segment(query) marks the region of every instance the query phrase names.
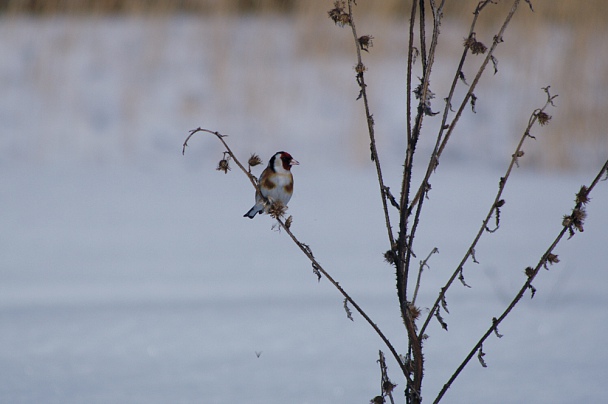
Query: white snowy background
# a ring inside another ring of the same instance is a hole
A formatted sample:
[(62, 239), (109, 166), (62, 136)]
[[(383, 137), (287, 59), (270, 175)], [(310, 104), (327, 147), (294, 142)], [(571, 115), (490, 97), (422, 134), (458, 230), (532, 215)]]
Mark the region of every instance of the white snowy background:
[[(251, 221), (241, 217), (254, 201), (251, 186), (235, 167), (227, 175), (214, 170), (223, 148), (212, 136), (197, 133), (183, 157), (180, 148), (189, 130), (200, 126), (230, 135), (227, 140), (243, 160), (255, 151), (265, 160), (278, 150), (289, 150), (302, 165), (294, 168), (295, 193), (288, 212), (294, 216), (293, 230), (404, 354), (407, 340), (398, 312), (394, 274), (381, 255), (388, 249), (380, 202), (353, 71), (355, 60), (349, 31), (334, 27), (323, 12), (311, 19), (155, 17), (13, 17), (0, 20), (0, 342), (0, 403), (365, 403), (379, 393), (378, 349), (385, 352), (398, 397), (405, 385), (385, 346), (356, 313), (352, 322), (346, 318), (340, 295), (323, 279), (318, 283), (308, 261), (266, 215)], [(484, 346), (486, 370), (474, 359), (446, 395), (446, 403), (544, 403), (601, 402), (605, 397), (608, 321), (607, 272), (608, 185), (604, 182), (594, 191), (584, 232), (557, 246), (560, 263), (539, 274), (534, 300), (527, 295), (500, 328), (503, 338), (491, 337)], [(507, 185), (500, 231), (484, 235), (475, 254), (479, 263), (464, 266), (469, 290), (458, 284), (447, 295), (449, 333), (433, 320), (428, 330), (424, 399), (431, 400), (481, 335), (525, 282), (524, 267), (534, 266), (561, 228), (562, 216), (570, 212), (577, 189), (591, 181), (606, 155), (606, 140), (571, 155), (579, 169), (552, 171), (540, 168), (554, 122), (545, 128), (536, 127), (527, 154)], [(517, 51), (500, 54), (499, 73), (482, 81), (476, 115), (468, 112), (434, 178), (415, 247), (420, 260), (436, 246), (441, 252), (431, 258), (418, 302), (424, 311), (464, 254), (491, 203), (514, 146), (532, 111), (546, 101), (540, 87), (550, 85), (560, 96), (552, 115), (559, 116), (559, 101), (569, 98), (547, 72), (564, 56), (559, 50), (568, 34), (556, 29), (554, 53), (523, 77)], [(404, 31), (402, 25), (373, 25), (359, 24), (375, 36), (375, 46), (365, 58), (372, 106), (388, 186), (399, 190), (404, 128)], [(445, 58), (437, 66), (435, 109), (439, 110), (466, 28), (445, 22)], [(427, 118), (428, 137), (420, 142), (418, 167), (423, 168), (437, 118)]]

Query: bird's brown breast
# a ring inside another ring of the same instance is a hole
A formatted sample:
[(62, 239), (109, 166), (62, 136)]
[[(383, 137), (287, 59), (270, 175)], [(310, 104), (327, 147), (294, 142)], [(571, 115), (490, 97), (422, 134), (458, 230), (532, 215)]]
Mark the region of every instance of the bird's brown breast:
[(290, 183), (284, 186), (285, 193), (286, 192), (290, 194), (293, 192), (293, 182)]
[(276, 184), (272, 181), (270, 177), (267, 176), (262, 179), (262, 185), (261, 183), (262, 188), (269, 189), (267, 190), (274, 189), (276, 186)]

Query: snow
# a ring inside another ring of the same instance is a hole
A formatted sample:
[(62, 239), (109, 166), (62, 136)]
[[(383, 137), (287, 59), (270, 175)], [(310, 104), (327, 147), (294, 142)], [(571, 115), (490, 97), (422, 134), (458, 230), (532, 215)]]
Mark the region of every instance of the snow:
[[(0, 77), (6, 95), (2, 102), (0, 199), (0, 403), (225, 403), (311, 403), (366, 402), (379, 393), (378, 349), (385, 351), (391, 376), (401, 392), (404, 384), (384, 344), (356, 312), (353, 323), (345, 317), (341, 296), (325, 279), (318, 282), (309, 263), (284, 233), (272, 229), (272, 220), (265, 216), (250, 220), (241, 217), (254, 201), (253, 190), (234, 165), (228, 175), (214, 170), (223, 150), (214, 137), (197, 133), (183, 157), (180, 146), (189, 130), (201, 125), (231, 135), (226, 139), (244, 160), (254, 151), (266, 159), (279, 149), (288, 149), (302, 165), (294, 168), (295, 193), (288, 210), (294, 216), (293, 231), (381, 328), (402, 354), (406, 349), (405, 332), (398, 313), (394, 275), (381, 256), (388, 249), (374, 169), (368, 159), (364, 132), (359, 132), (351, 58), (337, 55), (334, 63), (295, 59), (289, 21), (246, 19), (233, 31), (234, 21), (206, 21), (177, 17), (170, 19), (13, 19), (0, 25), (2, 54)], [(585, 231), (555, 249), (561, 261), (538, 276), (534, 300), (527, 295), (499, 329), (504, 338), (491, 337), (484, 345), (486, 370), (474, 359), (449, 391), (445, 402), (526, 402), (545, 403), (598, 402), (603, 399), (608, 357), (604, 345), (608, 321), (604, 285), (608, 283), (606, 241), (608, 187), (602, 182), (592, 195)], [(477, 340), (525, 281), (524, 268), (535, 264), (560, 230), (562, 217), (572, 209), (574, 194), (597, 174), (594, 169), (553, 173), (533, 170), (524, 158), (508, 184), (499, 232), (484, 235), (475, 253), (479, 264), (467, 263), (464, 274), (471, 290), (456, 283), (447, 296), (449, 333), (433, 320), (427, 331), (424, 399), (431, 400)], [(415, 247), (420, 260), (435, 246), (441, 251), (430, 259), (418, 301), (424, 312), (465, 252), (490, 205), (507, 158), (469, 159), (457, 152), (446, 157), (435, 174)], [(380, 133), (392, 134), (380, 142), (387, 183), (396, 191), (400, 183), (399, 106), (379, 99), (376, 118)], [(268, 45), (260, 57), (247, 45), (252, 37)], [(243, 68), (265, 73), (256, 82), (246, 78)], [(383, 77), (398, 74), (396, 64), (382, 65)], [(213, 30), (225, 30), (221, 39), (205, 40)], [(398, 88), (387, 79), (380, 85), (397, 94)], [(454, 147), (464, 153), (470, 146), (465, 139)]]

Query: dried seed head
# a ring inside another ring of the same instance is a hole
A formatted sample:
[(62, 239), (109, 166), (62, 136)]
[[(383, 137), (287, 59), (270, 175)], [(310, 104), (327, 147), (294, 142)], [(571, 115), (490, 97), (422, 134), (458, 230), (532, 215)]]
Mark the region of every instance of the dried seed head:
[(411, 315), (414, 320), (418, 319), (421, 313), (420, 309), (414, 305), (410, 303), (408, 303), (408, 309)]
[(381, 404), (385, 403), (385, 399), (381, 396), (377, 396), (370, 400), (370, 404)]
[(384, 394), (388, 394), (392, 392), (397, 385), (388, 380), (386, 380), (382, 385), (383, 392)]
[(283, 203), (279, 201), (274, 201), (270, 206), (268, 210), (268, 214), (272, 217), (274, 218), (278, 218), (283, 217), (287, 209), (287, 208)]
[(250, 157), (248, 161), (249, 166), (252, 167), (253, 167), (263, 163), (261, 159), (257, 154), (253, 153)]
[[(424, 85), (423, 87), (422, 79), (421, 81), (417, 87), (413, 91), (416, 98), (417, 99), (421, 99), (423, 95)], [(426, 89), (426, 94), (427, 100), (431, 100), (435, 98), (435, 93), (431, 91), (430, 87), (428, 85)]]
[(342, 27), (345, 25), (350, 25), (351, 20), (349, 14), (345, 11), (346, 5), (344, 1), (334, 1), (334, 8), (328, 12), (329, 18), (337, 25)]
[(463, 44), (466, 48), (470, 49), (473, 54), (475, 55), (479, 54), (483, 54), (487, 51), (487, 47), (482, 43), (476, 40), (475, 33), (472, 33), (464, 42)]
[(470, 49), (470, 48), (473, 44), (475, 41), (474, 37), (472, 36), (469, 37), (464, 39), (463, 46)]
[(589, 202), (589, 196), (588, 198), (589, 191), (587, 187), (583, 185), (580, 190), (576, 195), (576, 202), (577, 204), (581, 204), (583, 205)]
[(369, 48), (373, 47), (373, 41), (374, 37), (370, 35), (365, 35), (358, 38), (358, 39), (361, 49), (362, 50), (368, 52)]
[(547, 257), (547, 261), (552, 264), (559, 263), (560, 261), (557, 255), (555, 254), (549, 253)]
[(584, 231), (583, 227), (584, 221), (586, 217), (586, 211), (582, 208), (578, 208), (580, 209), (574, 209), (571, 216), (572, 222), (571, 222), (574, 227), (579, 231), (582, 232)]
[(367, 69), (363, 63), (358, 63), (354, 68), (356, 72), (356, 73), (361, 74), (367, 70)]
[(227, 159), (223, 158), (225, 159), (220, 160), (216, 169), (216, 170), (221, 171), (222, 171), (225, 173), (227, 173), (230, 169), (229, 163)]
[(395, 253), (393, 250), (389, 250), (384, 253), (384, 258), (387, 263), (391, 264), (395, 264)]
[(528, 278), (531, 278), (534, 274), (534, 269), (531, 267), (527, 267), (524, 272)]
[(538, 112), (536, 116), (537, 116), (538, 121), (541, 126), (546, 126), (544, 125), (548, 124), (552, 117), (546, 113), (542, 111), (540, 112)]
[(483, 54), (486, 52), (487, 48), (482, 42), (476, 41), (470, 46), (471, 51), (474, 55), (479, 54)]

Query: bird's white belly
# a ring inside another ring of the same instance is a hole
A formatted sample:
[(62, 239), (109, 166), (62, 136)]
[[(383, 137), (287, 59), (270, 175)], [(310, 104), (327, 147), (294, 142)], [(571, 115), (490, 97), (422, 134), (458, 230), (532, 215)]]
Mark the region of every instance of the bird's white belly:
[(262, 194), (267, 198), (273, 201), (279, 201), (285, 205), (288, 203), (291, 197), (291, 193), (287, 193), (284, 188), (286, 184), (287, 185), (292, 181), (292, 177), (288, 175), (278, 175), (274, 178), (273, 182), (276, 186), (274, 188), (267, 190), (263, 190)]

